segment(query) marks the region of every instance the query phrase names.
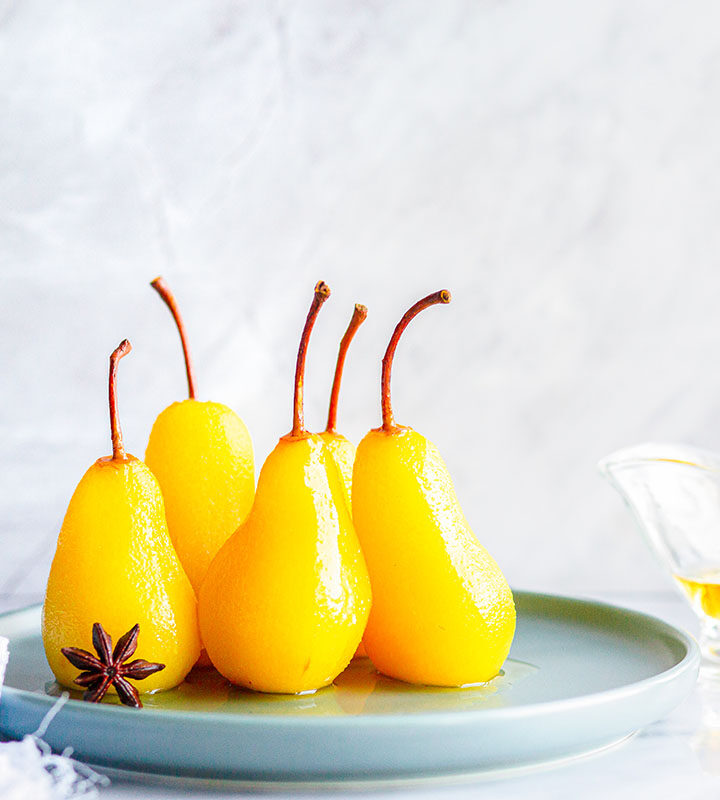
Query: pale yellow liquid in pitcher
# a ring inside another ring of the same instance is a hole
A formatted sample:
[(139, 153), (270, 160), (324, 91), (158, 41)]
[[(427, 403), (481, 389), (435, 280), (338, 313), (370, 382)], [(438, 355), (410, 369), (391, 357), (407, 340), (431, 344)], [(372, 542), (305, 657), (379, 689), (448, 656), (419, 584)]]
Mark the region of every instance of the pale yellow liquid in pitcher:
[(677, 583), (687, 595), (696, 613), (715, 618), (720, 619), (720, 567), (698, 571), (689, 576), (672, 575)]

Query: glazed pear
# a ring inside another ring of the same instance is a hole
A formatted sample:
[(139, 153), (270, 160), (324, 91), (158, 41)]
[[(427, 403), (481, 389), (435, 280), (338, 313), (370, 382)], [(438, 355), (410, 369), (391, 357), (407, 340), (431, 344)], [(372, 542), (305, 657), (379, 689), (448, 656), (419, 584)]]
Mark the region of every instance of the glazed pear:
[(305, 358), (309, 337), (320, 307), (330, 294), (327, 285), (321, 282), (315, 288), (312, 304), (303, 330), (296, 365), (293, 426), (266, 459), (260, 473), (254, 502), (247, 520), (223, 546), (211, 564), (199, 593), (199, 617), (202, 636), (211, 662), (229, 681), (254, 690), (281, 693), (297, 693), (315, 690), (332, 682), (349, 662), (361, 638), (371, 604), (370, 584), (338, 471), (320, 435), (305, 431), (303, 416), (303, 391)]
[(61, 653), (63, 646), (92, 650), (92, 625), (98, 621), (115, 640), (138, 623), (140, 628), (137, 657), (166, 666), (137, 685), (139, 692), (170, 688), (180, 683), (198, 658), (200, 645), (195, 594), (173, 548), (167, 529), (162, 494), (155, 478), (143, 462), (124, 451), (118, 417), (116, 382), (118, 361), (132, 349), (127, 339), (111, 354), (109, 384), (112, 456), (98, 459), (86, 472), (73, 494), (64, 519), (50, 572), (43, 609), (42, 634), (47, 660), (59, 683), (72, 689), (79, 672)]
[(355, 455), (355, 445), (343, 435), (337, 432), (337, 410), (341, 381), (348, 348), (356, 332), (367, 316), (367, 307), (356, 303), (349, 325), (340, 343), (331, 393), (326, 428), (320, 435), (328, 448), (336, 464), (342, 478), (346, 499), (351, 509), (351, 490), (353, 466)]
[(445, 686), (459, 686), (486, 681), (496, 676), (509, 652), (515, 628), (515, 611), (511, 589), (496, 563), (474, 536), (459, 505), (449, 473), (435, 445), (411, 428), (394, 424), (390, 395), (390, 377), (394, 353), (400, 336), (415, 315), (432, 304), (450, 302), (450, 294), (444, 289), (417, 302), (397, 325), (382, 362), (382, 427), (370, 431), (358, 445), (352, 483), (353, 517), (371, 578), (373, 603), (363, 642), (375, 666), (386, 675), (411, 683)]
[[(352, 510), (351, 494), (352, 474), (356, 449), (354, 443), (341, 434), (337, 432), (337, 410), (344, 365), (349, 346), (356, 332), (367, 316), (367, 308), (361, 304), (356, 304), (348, 327), (340, 342), (329, 405), (326, 429), (320, 434), (334, 461), (340, 474), (348, 507)], [(353, 657), (365, 657), (366, 653), (362, 640)]]
[(173, 296), (163, 279), (159, 276), (151, 284), (168, 306), (177, 325), (184, 354), (188, 386), (188, 399), (173, 403), (159, 414), (152, 428), (145, 455), (145, 462), (156, 477), (162, 489), (170, 535), (181, 562), (197, 593), (211, 561), (222, 545), (246, 517), (252, 504), (254, 493), (254, 468), (252, 442), (247, 428), (234, 411), (221, 403), (197, 401), (194, 375), (184, 325)]

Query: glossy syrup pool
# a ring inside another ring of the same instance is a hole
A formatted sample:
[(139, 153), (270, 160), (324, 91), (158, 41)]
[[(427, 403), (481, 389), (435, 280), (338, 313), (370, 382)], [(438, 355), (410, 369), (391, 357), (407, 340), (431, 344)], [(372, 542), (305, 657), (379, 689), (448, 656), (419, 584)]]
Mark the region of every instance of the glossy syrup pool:
[[(350, 715), (481, 709), (507, 706), (513, 687), (537, 670), (535, 666), (508, 658), (499, 675), (486, 683), (463, 688), (424, 687), (404, 683), (378, 674), (368, 657), (354, 660), (332, 684), (314, 693), (294, 696), (256, 693), (232, 685), (212, 668), (195, 668), (181, 685), (172, 690), (142, 695), (145, 708), (171, 711), (214, 712), (244, 714), (344, 716)], [(44, 692), (57, 697), (65, 690), (51, 679), (43, 683)], [(107, 695), (103, 703), (118, 703), (115, 695)], [(72, 698), (81, 699), (81, 692), (70, 692)]]

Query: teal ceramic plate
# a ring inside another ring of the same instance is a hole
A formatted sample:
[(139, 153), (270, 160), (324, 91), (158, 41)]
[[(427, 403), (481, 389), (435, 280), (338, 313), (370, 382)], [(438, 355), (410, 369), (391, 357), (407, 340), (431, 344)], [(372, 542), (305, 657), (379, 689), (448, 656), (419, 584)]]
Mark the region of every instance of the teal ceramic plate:
[[(587, 753), (619, 741), (641, 727), (664, 716), (688, 694), (696, 679), (699, 661), (698, 647), (688, 635), (650, 616), (604, 604), (554, 596), (517, 592), (518, 627), (512, 651), (501, 675), (486, 685), (461, 689), (417, 688), (377, 675), (366, 658), (355, 662), (330, 686), (310, 696), (291, 697), (253, 694), (231, 686), (212, 670), (195, 670), (178, 689), (144, 697), (145, 709), (136, 710), (110, 703), (95, 705), (73, 699), (64, 705), (43, 737), (56, 750), (71, 746), (78, 758), (101, 767), (203, 779), (269, 782), (353, 781), (433, 777), (523, 768)], [(36, 607), (0, 617), (0, 634), (10, 638), (10, 660), (0, 703), (0, 733), (15, 739), (35, 730), (60, 693), (46, 664), (39, 632), (40, 609)]]

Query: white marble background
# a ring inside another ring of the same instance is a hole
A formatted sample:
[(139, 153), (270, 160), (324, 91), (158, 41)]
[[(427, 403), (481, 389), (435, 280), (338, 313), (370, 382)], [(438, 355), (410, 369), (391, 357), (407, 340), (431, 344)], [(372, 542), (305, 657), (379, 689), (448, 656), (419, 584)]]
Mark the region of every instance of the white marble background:
[(684, 441), (720, 450), (720, 5), (710, 0), (551, 0), (355, 2), (145, 2), (0, 0), (0, 590), (32, 598), (42, 591), (60, 522), (73, 488), (91, 461), (109, 451), (105, 380), (108, 354), (125, 335), (136, 348), (120, 369), (121, 414), (128, 450), (142, 456), (154, 415), (185, 391), (180, 352), (169, 315), (146, 283), (161, 272), (177, 293), (190, 330), (202, 397), (232, 404), (252, 429), (259, 463), (290, 424), (291, 381), (297, 341), (315, 281), (324, 278), (334, 290), (316, 328), (308, 365), (306, 417), (314, 427), (322, 426), (337, 343), (356, 300), (371, 310), (349, 357), (340, 413), (341, 427), (355, 440), (379, 420), (379, 362), (393, 325), (411, 301), (442, 286), (454, 291), (453, 303), (417, 319), (399, 350), (394, 387), (396, 417), (433, 439), (447, 458), (468, 518), (516, 586), (562, 592), (667, 588), (670, 583), (645, 549), (620, 501), (596, 474), (596, 460), (615, 448), (647, 439)]

